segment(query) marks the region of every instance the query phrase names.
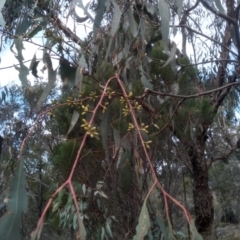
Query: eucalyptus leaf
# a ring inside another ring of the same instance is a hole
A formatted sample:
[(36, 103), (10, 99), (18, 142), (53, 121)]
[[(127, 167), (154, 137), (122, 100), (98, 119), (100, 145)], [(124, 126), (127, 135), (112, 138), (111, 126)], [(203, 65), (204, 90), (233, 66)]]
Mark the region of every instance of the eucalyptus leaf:
[(181, 19), (181, 16), (183, 4), (183, 0), (176, 0), (175, 3), (177, 8), (178, 18)]
[(220, 12), (224, 14), (225, 14), (225, 11), (222, 5), (220, 0), (214, 0), (215, 4)]
[(109, 161), (109, 151), (108, 138), (110, 127), (109, 129), (110, 119), (110, 107), (108, 107), (106, 111), (103, 114), (100, 126), (102, 139), (103, 148), (104, 148), (106, 156), (106, 160)]
[(130, 7), (126, 12), (125, 14), (127, 14), (129, 22), (130, 29), (133, 36), (134, 37), (136, 37), (138, 33), (137, 25), (135, 20), (133, 16), (133, 11)]
[(7, 211), (4, 216), (3, 215), (0, 219), (0, 239), (9, 240), (18, 240), (22, 239), (21, 234), (20, 235), (21, 228), (22, 214), (25, 210), (27, 208), (28, 202), (26, 187), (26, 174), (24, 166), (24, 160), (20, 159), (14, 171), (13, 176), (10, 181), (8, 197), (6, 197), (7, 201)]
[(5, 27), (5, 21), (2, 14), (2, 10), (5, 4), (6, 0), (1, 0), (0, 3), (0, 25), (3, 27)]
[(169, 30), (170, 16), (170, 10), (168, 4), (166, 0), (159, 0), (158, 2), (158, 6), (159, 12), (161, 19), (161, 31), (163, 39), (164, 47), (166, 50), (167, 48), (169, 34)]
[(116, 1), (115, 0), (111, 0), (112, 3), (114, 7), (113, 16), (112, 24), (111, 29), (111, 36), (114, 36), (119, 27), (121, 16), (122, 14), (120, 9)]
[(165, 63), (162, 67), (162, 68), (168, 65), (175, 57), (177, 49), (177, 47), (175, 43), (173, 43), (173, 47), (171, 49), (171, 53), (170, 51), (169, 57)]
[(148, 80), (146, 77), (146, 75), (147, 75), (143, 69), (142, 65), (141, 67), (140, 65), (139, 68), (141, 75), (141, 81), (143, 85), (144, 88), (149, 88), (147, 89), (153, 90), (153, 86)]
[(143, 240), (144, 238), (147, 234), (149, 229), (150, 229), (151, 225), (149, 214), (147, 206), (147, 201), (146, 198), (141, 209), (140, 215), (138, 220), (138, 224), (136, 228), (136, 234), (133, 239), (134, 240)]
[(80, 114), (75, 110), (74, 110), (71, 121), (69, 129), (66, 135), (67, 136), (72, 130), (76, 124), (79, 118)]
[(190, 230), (192, 234), (191, 240), (203, 240), (202, 236), (199, 234), (196, 228), (195, 224), (194, 219), (191, 219), (190, 226)]

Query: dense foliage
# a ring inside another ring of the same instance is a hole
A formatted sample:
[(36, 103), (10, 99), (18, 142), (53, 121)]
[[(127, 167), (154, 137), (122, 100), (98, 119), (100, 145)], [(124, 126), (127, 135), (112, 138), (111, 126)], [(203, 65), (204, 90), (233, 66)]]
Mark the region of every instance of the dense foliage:
[[(6, 0), (1, 6), (0, 20), (3, 46), (12, 50), (18, 62), (14, 67), (18, 72), (22, 86), (4, 86), (0, 89), (2, 94), (0, 106), (1, 131), (0, 146), (1, 161), (0, 166), (1, 200), (0, 239), (7, 239), (197, 239), (215, 239), (219, 233), (215, 230), (220, 222), (238, 223), (239, 203), (240, 198), (238, 181), (239, 167), (239, 148), (237, 115), (239, 98), (239, 63), (240, 55), (239, 14), (240, 4), (233, 0), (192, 1), (156, 0), (93, 0), (84, 5), (82, 1), (60, 1)], [(25, 42), (38, 46), (42, 56), (39, 60), (34, 53), (28, 67), (29, 54), (23, 54)], [(92, 25), (85, 39), (80, 33)], [(41, 71), (48, 74), (46, 83), (40, 76)], [(83, 9), (83, 16), (78, 15), (77, 9)], [(29, 80), (30, 74), (36, 81), (31, 84)], [(56, 70), (53, 63), (57, 58), (58, 64)]]

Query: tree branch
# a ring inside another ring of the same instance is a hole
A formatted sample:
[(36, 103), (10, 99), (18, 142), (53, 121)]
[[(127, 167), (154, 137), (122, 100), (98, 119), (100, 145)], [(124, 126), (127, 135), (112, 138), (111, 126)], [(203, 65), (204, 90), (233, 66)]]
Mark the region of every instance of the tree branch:
[[(240, 82), (232, 82), (230, 83), (225, 85), (221, 87), (211, 90), (200, 93), (189, 95), (177, 95), (165, 93), (155, 91), (148, 89), (146, 89), (145, 93), (141, 96), (137, 98), (144, 98), (149, 93), (165, 97), (167, 96), (175, 98), (180, 98), (184, 99), (197, 98), (201, 96), (207, 95), (211, 95), (209, 94), (214, 93), (227, 88), (230, 88), (235, 85), (240, 85)], [(233, 75), (232, 77), (234, 77)]]
[(224, 19), (230, 23), (234, 24), (232, 25), (237, 25), (237, 23), (235, 19), (229, 16), (224, 14), (219, 11), (214, 10), (208, 3), (203, 0), (200, 0), (200, 1), (205, 8), (214, 14)]
[(228, 159), (231, 154), (235, 151), (237, 151), (235, 150), (239, 148), (237, 146), (232, 148), (231, 148), (229, 152), (222, 156), (217, 157), (212, 159), (212, 161), (211, 161), (207, 164), (207, 168), (211, 168), (209, 167), (211, 166), (213, 162), (219, 161), (223, 161)]

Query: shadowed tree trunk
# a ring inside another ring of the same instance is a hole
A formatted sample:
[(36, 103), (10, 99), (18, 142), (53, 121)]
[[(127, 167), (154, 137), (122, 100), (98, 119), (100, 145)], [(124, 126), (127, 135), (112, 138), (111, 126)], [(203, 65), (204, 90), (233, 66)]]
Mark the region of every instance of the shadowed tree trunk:
[(195, 213), (195, 223), (198, 230), (204, 239), (213, 239), (213, 227), (214, 215), (213, 200), (209, 186), (208, 181), (208, 167), (206, 161), (204, 157), (204, 136), (198, 136), (195, 146), (191, 146), (189, 152), (189, 157), (191, 162), (193, 173), (193, 198)]

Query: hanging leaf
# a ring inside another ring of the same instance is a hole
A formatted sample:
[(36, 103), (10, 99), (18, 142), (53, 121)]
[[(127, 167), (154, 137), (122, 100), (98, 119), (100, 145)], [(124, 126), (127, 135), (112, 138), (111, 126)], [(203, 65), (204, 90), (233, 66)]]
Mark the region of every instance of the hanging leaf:
[(44, 53), (43, 60), (44, 63), (46, 68), (48, 69), (48, 82), (39, 99), (36, 105), (35, 110), (37, 112), (39, 112), (40, 111), (43, 104), (46, 100), (55, 84), (57, 71), (56, 70), (54, 71), (52, 66), (52, 62), (49, 54), (48, 53)]
[(145, 36), (146, 32), (146, 26), (145, 19), (141, 18), (140, 21), (139, 25), (140, 29), (139, 31), (140, 33), (142, 42), (145, 42), (146, 40), (146, 34)]
[(5, 86), (4, 85), (5, 92), (8, 97), (8, 88)]
[(83, 220), (80, 216), (80, 214), (78, 214), (78, 222), (79, 226), (78, 227), (79, 229), (77, 233), (77, 237), (80, 237), (78, 238), (76, 239), (85, 240), (87, 235), (86, 229), (83, 223)]
[(134, 240), (143, 240), (146, 235), (147, 235), (148, 231), (151, 226), (149, 214), (147, 206), (147, 201), (145, 198), (145, 200), (142, 207), (138, 221), (138, 224), (136, 228), (136, 234), (133, 239)]
[(199, 234), (196, 228), (194, 219), (191, 219), (190, 226), (190, 230), (192, 234), (191, 239), (192, 240), (203, 240), (202, 236)]
[(2, 10), (5, 4), (6, 0), (2, 0), (1, 2), (0, 0), (0, 24), (4, 29), (5, 25), (5, 21), (2, 14)]
[(36, 78), (39, 78), (38, 73), (37, 75), (38, 71), (37, 68), (40, 61), (35, 61), (32, 66), (31, 71), (32, 75)]
[[(167, 227), (165, 222), (164, 215), (164, 210), (163, 205), (160, 198), (159, 190), (155, 187), (153, 190), (151, 195), (150, 195), (148, 200), (150, 204), (148, 205), (152, 207), (149, 208), (150, 213), (153, 214), (154, 218), (154, 220), (153, 224), (158, 227), (159, 231), (155, 231), (153, 235), (154, 235), (155, 238), (159, 239), (160, 236), (167, 240), (170, 239), (174, 239), (174, 237), (171, 237), (174, 235), (172, 230), (171, 226)], [(153, 182), (149, 176), (148, 174), (148, 185), (149, 189), (151, 186), (152, 188)]]
[(72, 130), (76, 124), (79, 118), (80, 114), (75, 110), (74, 110), (71, 121), (69, 129), (66, 135), (67, 136)]
[(147, 12), (151, 13), (153, 16), (156, 12), (156, 10), (155, 5), (154, 5), (149, 2), (150, 3), (145, 3), (145, 6), (147, 10)]
[(147, 89), (153, 90), (153, 86), (147, 79), (145, 75), (146, 75), (145, 71), (144, 71), (142, 66), (140, 64), (139, 68), (141, 75), (141, 81), (143, 85), (144, 88), (149, 88)]
[(114, 143), (114, 156), (116, 154), (120, 147), (121, 140), (120, 139), (120, 134), (119, 130), (118, 130), (114, 128), (113, 127), (113, 131)]
[(32, 71), (32, 75), (37, 78), (39, 78), (39, 76), (37, 74), (38, 70), (37, 72), (37, 67), (40, 61), (37, 61), (36, 58), (36, 53), (35, 53), (32, 60), (30, 64), (29, 70)]
[(79, 60), (78, 67), (76, 70), (75, 79), (75, 86), (73, 90), (73, 95), (76, 97), (78, 97), (79, 93), (82, 91), (82, 87), (83, 73), (87, 67), (86, 61), (84, 55), (82, 54)]
[(104, 148), (106, 156), (106, 160), (109, 161), (109, 152), (108, 139), (109, 129), (110, 131), (109, 126), (110, 122), (109, 121), (110, 107), (108, 107), (106, 111), (103, 114), (100, 126), (102, 139), (103, 148)]
[(13, 177), (11, 178), (9, 188), (9, 193), (7, 198), (5, 198), (7, 201), (7, 211), (4, 215), (0, 220), (0, 239), (9, 240), (15, 240), (22, 239), (20, 232), (21, 230), (21, 220), (23, 211), (27, 208), (28, 203), (26, 187), (25, 188), (26, 182), (26, 175), (24, 167), (24, 163), (21, 159), (17, 164), (16, 168), (14, 171)]
[(135, 20), (133, 16), (133, 9), (131, 8), (129, 8), (126, 13), (128, 17), (130, 29), (133, 36), (134, 37), (136, 37), (138, 33), (137, 25)]
[(131, 164), (132, 160), (132, 156), (130, 151), (126, 150), (121, 155), (120, 168), (121, 182), (123, 190), (126, 193), (128, 193), (131, 187), (132, 179), (132, 169)]
[(42, 26), (39, 26), (39, 25), (35, 27), (28, 32), (26, 37), (31, 39), (32, 38), (39, 32), (43, 30)]
[(108, 45), (107, 52), (106, 50), (105, 60), (108, 58), (110, 51), (112, 47), (113, 42), (113, 38), (110, 38)]
[(2, 96), (1, 101), (3, 102), (4, 101), (5, 103), (6, 99), (6, 94), (3, 90), (2, 92)]
[(31, 21), (28, 15), (29, 14), (22, 14), (20, 17), (19, 22), (18, 20), (18, 24), (17, 26), (15, 35), (18, 36), (22, 36), (20, 35), (26, 34), (27, 30), (32, 24), (32, 19)]
[(171, 44), (174, 46), (171, 48), (171, 53), (170, 51), (169, 57), (165, 63), (162, 67), (162, 68), (168, 65), (175, 57), (177, 49), (177, 47), (175, 43)]
[(113, 66), (115, 66), (122, 60), (124, 56), (124, 52), (122, 50), (120, 53), (116, 54), (113, 58)]
[(93, 30), (95, 34), (96, 32), (96, 28), (99, 28), (101, 24), (103, 18), (105, 6), (105, 0), (98, 0), (98, 3), (96, 11), (97, 12), (96, 15), (93, 26)]
[(163, 45), (166, 50), (167, 48), (169, 32), (170, 14), (170, 12), (168, 4), (166, 1), (167, 0), (159, 0), (158, 5), (159, 12), (161, 19), (161, 31), (163, 38)]
[(224, 14), (225, 14), (225, 11), (222, 5), (221, 6), (221, 1), (219, 0), (214, 0), (215, 4), (220, 12)]
[(111, 31), (111, 36), (114, 36), (119, 27), (121, 16), (122, 14), (120, 9), (118, 5), (115, 0), (111, 0), (112, 3), (114, 7), (113, 16)]
[(82, 71), (83, 67), (82, 69), (81, 66), (78, 66), (76, 70), (75, 79), (75, 85), (73, 91), (74, 94), (73, 94), (76, 98), (82, 90), (82, 80), (83, 76)]
[(181, 16), (183, 4), (183, 0), (179, 0), (175, 1), (175, 2), (177, 9), (178, 18), (181, 19)]
[[(15, 46), (17, 50), (17, 55), (15, 56), (16, 58), (19, 62), (20, 67), (18, 66), (14, 66), (15, 68), (19, 73), (19, 78), (22, 84), (22, 85), (31, 90), (33, 90), (32, 89), (27, 78), (28, 74), (29, 74), (29, 70), (28, 69), (23, 63), (24, 57), (23, 59), (22, 50), (24, 49), (23, 46), (22, 40), (24, 39), (21, 37), (20, 37), (16, 39), (15, 39), (11, 47), (12, 48), (15, 44)], [(14, 54), (16, 54), (15, 52)]]

